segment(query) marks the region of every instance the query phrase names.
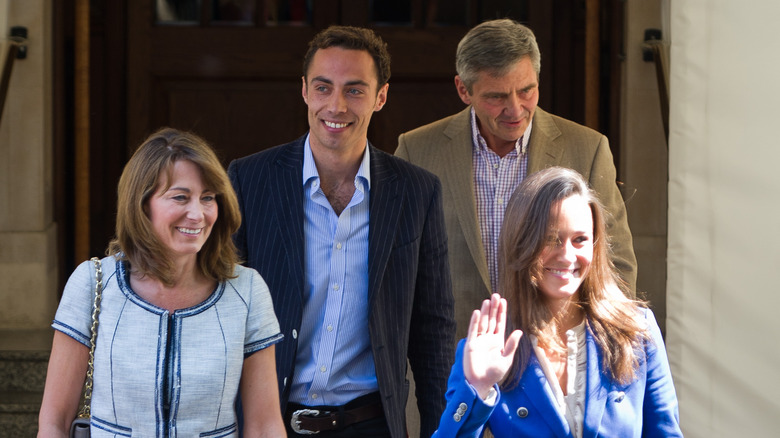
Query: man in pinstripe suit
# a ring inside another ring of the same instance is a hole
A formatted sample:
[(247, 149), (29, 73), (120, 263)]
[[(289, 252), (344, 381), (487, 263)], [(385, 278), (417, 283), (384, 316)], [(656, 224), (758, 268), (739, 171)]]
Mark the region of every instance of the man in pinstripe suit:
[(315, 36), (304, 59), (302, 94), (308, 108), (309, 133), (294, 141), (232, 162), (228, 170), (242, 206), (243, 224), (235, 239), (247, 265), (258, 270), (269, 286), (285, 340), (277, 346), (277, 367), (282, 409), (290, 437), (317, 432), (324, 437), (406, 437), (405, 408), (408, 393), (407, 358), (416, 379), (418, 404), (422, 420), (421, 437), (433, 434), (444, 407), (444, 392), (454, 354), (454, 320), (440, 182), (433, 174), (372, 147), (366, 139), (371, 115), (386, 103), (390, 70), (386, 44), (370, 30), (336, 25)]

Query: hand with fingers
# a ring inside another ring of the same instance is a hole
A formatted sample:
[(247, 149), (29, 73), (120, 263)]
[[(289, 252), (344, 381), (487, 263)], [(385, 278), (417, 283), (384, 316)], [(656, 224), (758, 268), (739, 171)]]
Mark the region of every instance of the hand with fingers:
[(463, 360), (464, 374), (468, 382), (474, 387), (481, 398), (485, 399), (493, 385), (500, 381), (509, 369), (511, 365), (522, 334), (521, 330), (515, 330), (505, 341), (505, 333), (507, 313), (507, 302), (497, 294), (493, 294), (490, 300), (483, 300), (481, 310), (474, 310), (471, 318), (466, 342), (464, 347)]

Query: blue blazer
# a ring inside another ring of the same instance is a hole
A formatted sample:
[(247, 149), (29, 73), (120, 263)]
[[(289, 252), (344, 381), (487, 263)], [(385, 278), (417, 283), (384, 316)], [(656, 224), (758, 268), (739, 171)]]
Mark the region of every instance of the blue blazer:
[[(369, 145), (371, 183), (369, 205), (369, 330), (379, 389), (388, 423), (393, 437), (406, 437), (405, 408), (409, 389), (406, 377), (407, 357), (415, 377), (422, 435), (431, 436), (445, 406), (444, 396), (447, 378), (454, 357), (455, 327), (440, 182), (434, 175), (405, 161), (385, 153)], [(302, 166), (305, 136), (294, 141), (233, 161), (229, 166), (228, 172), (239, 199), (243, 222), (234, 240), (247, 265), (257, 270), (269, 286), (284, 340), (276, 346), (277, 370), (282, 413), (285, 411), (293, 375), (304, 301), (304, 230)]]
[[(632, 437), (683, 437), (679, 425), (677, 398), (661, 333), (653, 314), (648, 308), (643, 310), (652, 339), (644, 344), (645, 359), (640, 361), (636, 379), (628, 385), (619, 385), (603, 372), (601, 353), (590, 330), (586, 330), (587, 366), (587, 377), (583, 429), (583, 438), (605, 437), (627, 438)], [(566, 419), (556, 408), (553, 394), (536, 356), (533, 353), (516, 389), (499, 393), (499, 399), (495, 406), (487, 406), (466, 381), (463, 372), (463, 339), (458, 346), (456, 362), (452, 370), (446, 396), (448, 402), (435, 437), (482, 437), (484, 425), (488, 424), (495, 437), (574, 437)]]

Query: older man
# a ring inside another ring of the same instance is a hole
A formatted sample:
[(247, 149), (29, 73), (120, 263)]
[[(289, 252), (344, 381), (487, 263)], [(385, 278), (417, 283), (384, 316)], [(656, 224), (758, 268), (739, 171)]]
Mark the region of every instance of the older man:
[(456, 114), (401, 135), (395, 154), (436, 174), (442, 181), (456, 317), (458, 339), (465, 336), (472, 310), (480, 307), (482, 301), (498, 290), (497, 251), (505, 204), (514, 190), (527, 175), (550, 166), (562, 166), (576, 170), (586, 178), (611, 215), (608, 226), (613, 252), (613, 261), (627, 284), (626, 293), (633, 294), (636, 278), (636, 262), (624, 204), (616, 184), (616, 171), (607, 138), (596, 131), (548, 113), (537, 107), (539, 95), (540, 52), (534, 35), (529, 28), (509, 19), (487, 21), (470, 30), (460, 42), (457, 48), (455, 85), (460, 98), (468, 107)]

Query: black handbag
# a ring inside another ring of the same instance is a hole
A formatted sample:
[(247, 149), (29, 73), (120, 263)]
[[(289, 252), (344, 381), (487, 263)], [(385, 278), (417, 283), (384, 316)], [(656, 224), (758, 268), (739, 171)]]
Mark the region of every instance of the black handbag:
[(92, 310), (92, 319), (89, 357), (83, 397), (84, 403), (79, 413), (72, 423), (70, 430), (70, 438), (90, 438), (91, 398), (93, 383), (94, 359), (94, 355), (97, 336), (98, 320), (100, 309), (100, 303), (102, 295), (102, 266), (99, 258), (94, 257), (90, 260), (94, 263), (95, 269), (95, 288), (93, 305)]

